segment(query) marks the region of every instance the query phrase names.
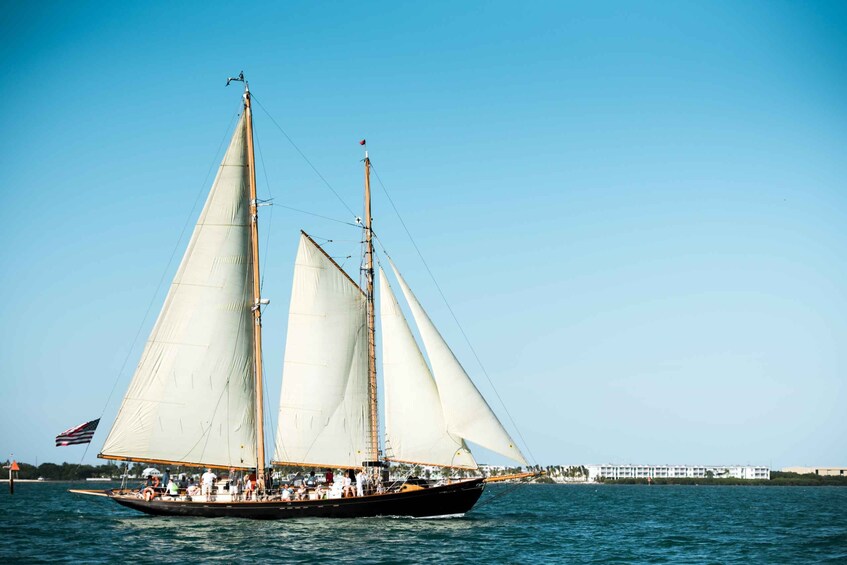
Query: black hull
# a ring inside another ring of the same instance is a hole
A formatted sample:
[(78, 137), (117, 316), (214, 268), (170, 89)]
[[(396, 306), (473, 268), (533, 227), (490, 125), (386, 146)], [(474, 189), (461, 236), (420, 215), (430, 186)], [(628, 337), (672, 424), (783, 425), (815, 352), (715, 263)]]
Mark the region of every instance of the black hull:
[(193, 502), (156, 499), (151, 501), (110, 492), (109, 497), (119, 504), (148, 514), (163, 516), (187, 516), (212, 518), (227, 517), (258, 519), (280, 519), (313, 517), (326, 518), (346, 518), (390, 516), (419, 518), (462, 515), (470, 510), (478, 500), (484, 489), (484, 479), (480, 478), (447, 485), (403, 492), (352, 498), (298, 501), (220, 502)]

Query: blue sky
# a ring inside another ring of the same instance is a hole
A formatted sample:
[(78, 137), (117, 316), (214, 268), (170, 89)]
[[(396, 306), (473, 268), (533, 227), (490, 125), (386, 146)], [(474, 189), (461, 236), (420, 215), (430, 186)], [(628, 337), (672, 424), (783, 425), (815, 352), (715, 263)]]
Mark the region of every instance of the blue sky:
[[(206, 190), (239, 104), (239, 90), (223, 87), (225, 78), (244, 69), (257, 98), (353, 210), (361, 209), (361, 153), (357, 141), (366, 136), (375, 166), (538, 463), (734, 463), (847, 466), (847, 295), (847, 38), (847, 7), (837, 2), (591, 3), (271, 3), (239, 9), (231, 3), (15, 3), (0, 14), (3, 106), (0, 311), (0, 455), (31, 461), (79, 461), (84, 448), (53, 448), (54, 434), (104, 413), (104, 423), (85, 459), (94, 462), (163, 297), (158, 280), (170, 281), (177, 262), (167, 263), (184, 225), (197, 219), (196, 198)], [(265, 316), (265, 358), (272, 406), (278, 394), (293, 257), (299, 228), (334, 242), (326, 248), (355, 273), (359, 234), (351, 227), (288, 210), (286, 206), (349, 222), (351, 216), (260, 109), (256, 109), (260, 194), (283, 206), (263, 210), (265, 293), (273, 301)], [(377, 183), (376, 231), (497, 413), (504, 413)]]

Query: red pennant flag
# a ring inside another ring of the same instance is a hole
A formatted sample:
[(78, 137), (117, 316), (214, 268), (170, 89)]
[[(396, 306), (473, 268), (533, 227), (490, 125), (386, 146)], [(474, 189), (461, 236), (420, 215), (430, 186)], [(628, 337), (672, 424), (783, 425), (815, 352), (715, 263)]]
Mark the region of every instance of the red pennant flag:
[(363, 139), (358, 143), (363, 146), (366, 145), (366, 141), (367, 140)]

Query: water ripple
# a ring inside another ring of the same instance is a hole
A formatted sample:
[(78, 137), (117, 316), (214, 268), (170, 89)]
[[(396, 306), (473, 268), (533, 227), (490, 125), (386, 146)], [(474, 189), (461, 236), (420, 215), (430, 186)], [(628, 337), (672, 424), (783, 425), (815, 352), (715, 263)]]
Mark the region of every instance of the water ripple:
[(720, 563), (776, 562), (842, 562), (847, 560), (847, 489), (800, 487), (588, 486), (531, 485), (504, 494), (508, 486), (490, 485), (477, 508), (463, 518), (440, 520), (381, 518), (353, 520), (302, 519), (283, 521), (253, 521), (234, 519), (167, 518), (144, 516), (104, 499), (68, 494), (68, 484), (18, 484), (15, 496), (3, 495), (0, 516), (0, 559), (5, 562), (170, 563), (182, 562), (287, 563), (347, 562), (368, 563), (482, 563), (619, 562), (642, 563), (693, 562)]

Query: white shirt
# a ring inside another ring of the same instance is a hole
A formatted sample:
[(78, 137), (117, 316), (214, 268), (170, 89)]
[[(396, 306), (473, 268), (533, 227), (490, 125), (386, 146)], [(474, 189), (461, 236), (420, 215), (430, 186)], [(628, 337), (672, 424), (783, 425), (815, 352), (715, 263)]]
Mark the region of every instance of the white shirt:
[(211, 485), (216, 477), (217, 476), (213, 473), (207, 470), (202, 476), (202, 482), (206, 485)]

